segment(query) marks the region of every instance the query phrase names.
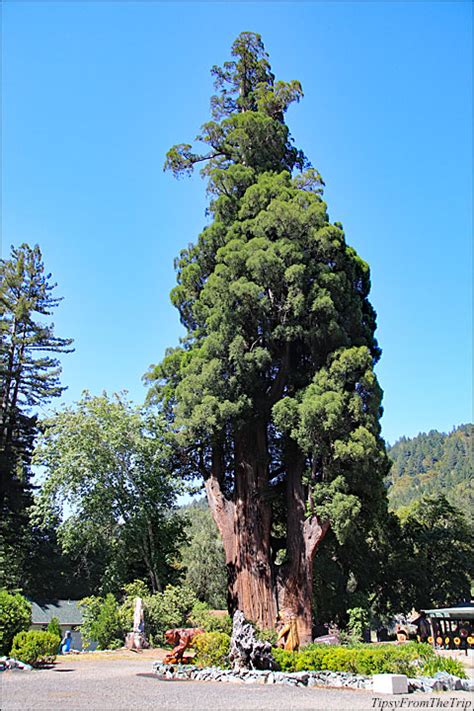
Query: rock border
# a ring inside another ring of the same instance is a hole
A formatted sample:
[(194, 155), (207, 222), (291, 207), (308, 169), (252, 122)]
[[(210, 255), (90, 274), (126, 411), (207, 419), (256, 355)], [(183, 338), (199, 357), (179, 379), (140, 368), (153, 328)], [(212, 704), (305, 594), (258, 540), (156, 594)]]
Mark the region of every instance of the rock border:
[(32, 670), (32, 666), (21, 661), (7, 656), (2, 656), (0, 659), (0, 672), (9, 670), (30, 671)]
[(302, 687), (325, 686), (372, 689), (372, 678), (344, 672), (318, 671), (285, 672), (264, 670), (233, 670), (214, 667), (201, 668), (193, 665), (171, 664), (165, 664), (161, 662), (154, 662), (153, 671), (163, 680), (183, 680), (212, 681), (228, 683), (279, 684)]
[[(233, 670), (214, 667), (201, 668), (194, 665), (172, 664), (166, 664), (156, 661), (153, 665), (153, 672), (163, 681), (184, 681), (188, 680), (221, 682), (226, 683), (270, 684), (281, 684), (298, 687), (332, 687), (373, 690), (373, 678), (346, 672), (338, 672), (323, 670), (315, 671), (288, 672), (261, 670)], [(474, 681), (457, 677), (446, 672), (437, 672), (434, 677), (408, 678), (408, 692), (458, 691), (474, 692)]]

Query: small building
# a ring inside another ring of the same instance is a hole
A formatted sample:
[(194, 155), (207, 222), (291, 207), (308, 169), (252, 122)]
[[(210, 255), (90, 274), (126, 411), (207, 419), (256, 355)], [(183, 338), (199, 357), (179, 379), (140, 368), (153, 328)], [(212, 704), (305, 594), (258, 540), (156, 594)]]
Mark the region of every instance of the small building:
[[(48, 603), (32, 601), (32, 614), (31, 629), (36, 630), (46, 630), (49, 623), (55, 616), (58, 619), (62, 638), (67, 631), (71, 631), (72, 637), (72, 649), (82, 650), (83, 646), (82, 637), (80, 631), (83, 621), (82, 612), (77, 600), (56, 600)], [(95, 645), (90, 645), (89, 649), (95, 648)]]
[(466, 650), (474, 648), (474, 605), (470, 604), (464, 604), (456, 607), (447, 608), (429, 609), (423, 610), (427, 618), (430, 625), (431, 634), (429, 640), (434, 646), (446, 649), (461, 649)]

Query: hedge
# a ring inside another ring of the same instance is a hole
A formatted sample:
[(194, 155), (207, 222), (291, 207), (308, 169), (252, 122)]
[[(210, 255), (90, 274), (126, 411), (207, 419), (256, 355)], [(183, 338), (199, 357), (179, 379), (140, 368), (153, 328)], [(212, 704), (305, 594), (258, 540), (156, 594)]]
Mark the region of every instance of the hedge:
[(465, 679), (465, 674), (462, 664), (456, 660), (448, 660), (435, 654), (434, 650), (427, 644), (410, 643), (402, 646), (386, 645), (368, 646), (364, 645), (349, 647), (318, 645), (309, 645), (298, 653), (280, 649), (274, 649), (273, 654), (282, 671), (292, 672), (297, 671), (327, 670), (357, 673), (368, 676), (381, 673), (394, 673), (405, 674), (411, 677), (426, 674), (432, 675), (437, 671), (447, 671)]

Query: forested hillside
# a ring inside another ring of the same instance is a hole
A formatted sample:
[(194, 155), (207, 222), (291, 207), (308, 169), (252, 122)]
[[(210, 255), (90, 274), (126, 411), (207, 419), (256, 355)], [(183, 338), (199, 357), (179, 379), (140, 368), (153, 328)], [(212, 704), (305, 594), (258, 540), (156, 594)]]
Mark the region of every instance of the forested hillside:
[(387, 450), (393, 462), (388, 481), (389, 485), (388, 494), (391, 508), (395, 510), (411, 504), (426, 495), (444, 495), (450, 503), (470, 517), (474, 509), (473, 492), (472, 436), (473, 424), (466, 424), (458, 427), (448, 434), (433, 430), (428, 433), (423, 433), (411, 439), (403, 437)]

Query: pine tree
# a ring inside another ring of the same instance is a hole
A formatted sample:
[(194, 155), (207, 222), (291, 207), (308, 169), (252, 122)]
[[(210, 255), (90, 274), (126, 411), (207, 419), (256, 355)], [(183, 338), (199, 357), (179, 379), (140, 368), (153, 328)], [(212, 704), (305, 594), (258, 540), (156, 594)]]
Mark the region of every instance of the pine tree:
[(0, 261), (0, 336), (0, 568), (0, 577), (4, 585), (21, 584), (23, 561), (27, 552), (29, 527), (28, 510), (32, 503), (32, 492), (30, 466), (35, 437), (37, 433), (37, 416), (35, 410), (63, 392), (59, 379), (61, 369), (58, 360), (52, 354), (71, 351), (72, 340), (59, 338), (54, 333), (54, 324), (48, 322), (48, 318), (60, 300), (51, 294), (56, 285), (50, 282), (51, 275), (45, 273), (41, 252), (38, 246), (32, 248), (26, 244), (12, 250), (10, 259)]
[(260, 35), (242, 32), (232, 47), (233, 60), (212, 69), (217, 93), (211, 100), (212, 120), (204, 124), (198, 140), (206, 145), (205, 153), (194, 153), (191, 144), (177, 144), (167, 154), (166, 167), (177, 175), (190, 172), (201, 161), (211, 197), (209, 212), (213, 219), (192, 246), (183, 250), (177, 263), (178, 282), (171, 296), (188, 334), (180, 347), (169, 351), (162, 363), (150, 370), (151, 391), (173, 423), (183, 448), (183, 471), (203, 475), (210, 508), (223, 539), (228, 575), (228, 601), (230, 612), (238, 608), (262, 627), (273, 627), (278, 612), (297, 614), (301, 640), (311, 640), (312, 562), (318, 546), (330, 527), (340, 541), (368, 523), (387, 507), (382, 481), (388, 467), (379, 424), (382, 394), (373, 371), (381, 352), (374, 337), (376, 315), (368, 300), (370, 281), (368, 266), (346, 242), (342, 224), (329, 222), (321, 177), (293, 143), (283, 117), (289, 105), (303, 97), (300, 82), (275, 81)]

